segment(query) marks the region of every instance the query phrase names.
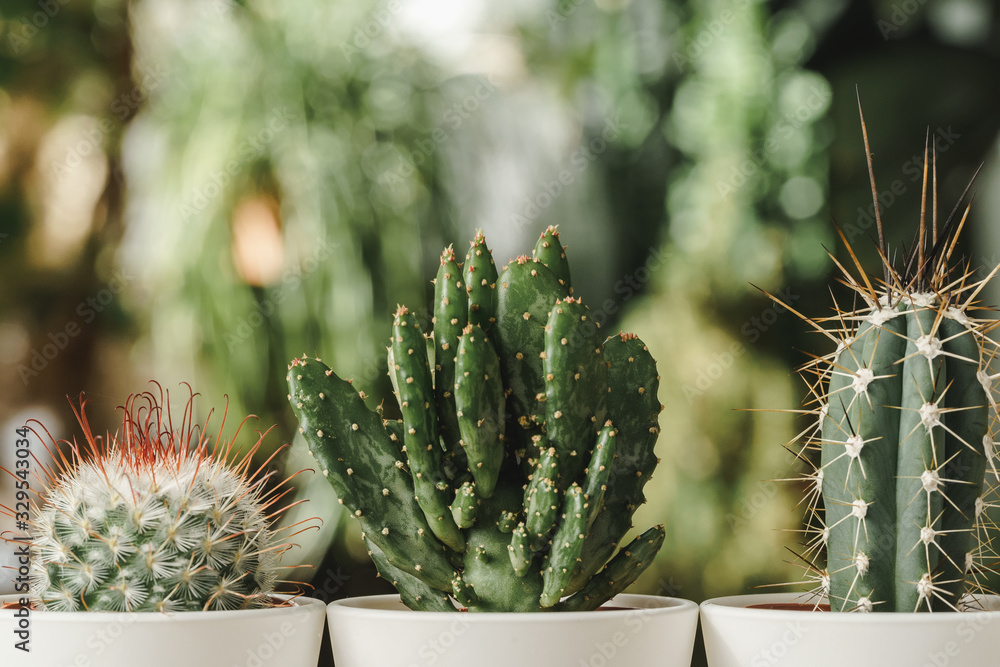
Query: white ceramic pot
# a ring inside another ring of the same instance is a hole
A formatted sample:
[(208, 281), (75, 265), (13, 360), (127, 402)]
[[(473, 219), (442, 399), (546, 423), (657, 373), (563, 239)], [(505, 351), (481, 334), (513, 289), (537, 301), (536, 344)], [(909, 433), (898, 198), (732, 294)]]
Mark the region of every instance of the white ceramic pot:
[[(89, 612), (30, 612), (27, 618), (30, 653), (25, 653), (14, 646), (22, 640), (15, 634), (21, 620), (13, 609), (0, 609), (0, 665), (23, 667), (123, 667), (133, 665), (147, 667), (316, 667), (322, 636), (325, 603), (316, 599), (298, 598), (291, 607), (238, 611), (213, 611), (164, 614), (153, 612), (131, 613)], [(17, 602), (17, 595), (0, 596), (0, 603)]]
[(707, 600), (701, 604), (701, 619), (709, 667), (980, 667), (1000, 664), (1000, 598), (988, 596), (984, 605), (987, 610), (958, 613), (833, 613), (802, 610), (751, 609), (749, 605), (794, 603), (802, 601), (800, 595), (779, 593), (725, 597)]
[(639, 595), (619, 595), (608, 603), (609, 609), (587, 612), (539, 613), (460, 613), (420, 612), (407, 609), (394, 594), (338, 600), (327, 606), (335, 664), (339, 667), (495, 667), (547, 665), (562, 667), (635, 667), (648, 664), (663, 667), (689, 667), (697, 622), (697, 604), (681, 599)]

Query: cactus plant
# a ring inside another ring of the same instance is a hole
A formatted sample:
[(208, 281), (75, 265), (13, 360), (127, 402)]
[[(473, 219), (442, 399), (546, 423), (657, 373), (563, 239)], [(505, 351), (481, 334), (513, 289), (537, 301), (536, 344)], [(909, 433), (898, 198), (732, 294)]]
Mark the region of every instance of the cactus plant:
[(805, 365), (802, 374), (810, 388), (813, 426), (801, 436), (799, 457), (808, 461), (806, 450), (820, 450), (820, 461), (808, 476), (811, 519), (806, 532), (810, 538), (802, 558), (817, 584), (814, 594), (828, 599), (833, 611), (892, 612), (958, 610), (966, 593), (982, 591), (980, 581), (993, 555), (987, 531), (990, 523), (984, 512), (992, 489), (986, 476), (993, 463), (993, 434), (998, 420), (989, 367), (998, 346), (986, 336), (996, 322), (984, 318), (977, 297), (996, 271), (978, 281), (969, 265), (955, 266), (952, 260), (969, 208), (961, 209), (969, 188), (944, 223), (938, 225), (935, 156), (930, 173), (933, 180), (930, 225), (927, 221), (928, 152), (925, 147), (921, 212), (915, 240), (907, 252), (896, 254), (885, 241), (863, 115), (861, 122), (874, 201), (882, 279), (866, 274), (842, 231), (841, 236), (859, 273), (858, 278), (838, 263), (859, 307), (847, 311), (835, 305), (834, 315), (817, 321), (798, 314), (837, 348)]
[(257, 608), (280, 604), (272, 595), (280, 575), (279, 557), (289, 545), (279, 542), (269, 523), (285, 509), (274, 506), (284, 494), (280, 486), (264, 489), (265, 465), (254, 471), (250, 462), (266, 434), (238, 458), (232, 441), (221, 441), (222, 425), (212, 451), (207, 421), (201, 428), (192, 423), (194, 393), (190, 396), (178, 429), (170, 417), (169, 394), (132, 394), (124, 406), (121, 431), (106, 438), (94, 437), (86, 415), (86, 400), (73, 408), (83, 432), (84, 443), (65, 443), (70, 455), (56, 455), (57, 467), (43, 471), (45, 487), (33, 507), (30, 529), (30, 596), (37, 609), (56, 611), (188, 611)]
[(657, 460), (652, 450), (659, 433), (656, 366), (647, 348), (634, 334), (619, 334), (605, 340), (585, 305), (571, 295), (569, 267), (555, 227), (543, 232), (532, 257), (520, 256), (498, 274), (482, 233), (477, 234), (462, 268), (451, 248), (445, 249), (434, 285), (434, 332), (424, 334), (414, 313), (402, 305), (396, 310), (389, 350), (389, 370), (403, 420), (389, 420), (365, 405), (363, 391), (339, 377), (320, 360), (301, 356), (288, 367), (289, 397), (309, 448), (343, 503), (360, 522), (366, 543), (381, 575), (395, 584), (404, 602), (413, 609), (451, 611), (458, 605), (473, 611), (586, 610), (596, 608), (629, 585), (651, 563), (664, 538), (663, 526), (651, 527), (611, 557), (627, 532)]

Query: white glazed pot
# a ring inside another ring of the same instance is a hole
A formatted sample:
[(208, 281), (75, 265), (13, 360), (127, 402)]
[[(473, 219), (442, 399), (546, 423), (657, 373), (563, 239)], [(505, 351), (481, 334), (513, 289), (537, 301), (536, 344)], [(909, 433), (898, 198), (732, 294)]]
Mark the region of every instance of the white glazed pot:
[[(322, 636), (325, 603), (316, 599), (297, 598), (292, 606), (257, 610), (167, 613), (147, 612), (136, 613), (31, 611), (27, 617), (30, 652), (26, 653), (14, 647), (21, 640), (15, 633), (21, 620), (14, 609), (0, 609), (0, 665), (23, 667), (123, 667), (131, 665), (156, 667), (316, 667)], [(0, 604), (18, 601), (17, 595), (0, 596)]]
[(794, 604), (802, 601), (800, 594), (780, 593), (724, 597), (707, 600), (701, 604), (701, 619), (709, 667), (977, 667), (1000, 664), (1000, 598), (988, 596), (985, 602), (986, 610), (957, 613), (836, 613), (802, 610), (750, 609), (749, 605), (772, 604)]
[(661, 667), (690, 667), (698, 609), (694, 602), (673, 598), (638, 595), (618, 595), (606, 605), (615, 608), (584, 612), (536, 613), (462, 613), (418, 612), (407, 609), (395, 594), (338, 600), (327, 606), (335, 664), (339, 667), (496, 667), (547, 665), (565, 667), (635, 667), (654, 664)]

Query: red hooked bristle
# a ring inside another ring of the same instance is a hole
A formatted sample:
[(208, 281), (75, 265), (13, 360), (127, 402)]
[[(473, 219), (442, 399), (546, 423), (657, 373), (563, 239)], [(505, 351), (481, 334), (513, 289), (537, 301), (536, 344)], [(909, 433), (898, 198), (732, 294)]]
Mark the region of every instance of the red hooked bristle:
[[(228, 418), (229, 398), (214, 439), (208, 433), (214, 409), (201, 425), (194, 422), (194, 400), (197, 395), (187, 384), (188, 396), (181, 414), (180, 424), (175, 428), (170, 407), (170, 395), (159, 384), (152, 382), (157, 390), (133, 394), (118, 408), (122, 413), (122, 423), (118, 432), (96, 437), (86, 413), (87, 402), (81, 393), (77, 404), (70, 399), (70, 404), (79, 425), (84, 442), (82, 446), (74, 439), (56, 441), (42, 424), (35, 422), (29, 426), (42, 441), (44, 447), (56, 463), (55, 469), (41, 468), (46, 487), (50, 487), (83, 463), (87, 463), (102, 471), (109, 463), (135, 472), (177, 469), (186, 461), (195, 460), (199, 466), (213, 461), (223, 463), (245, 479), (253, 487), (257, 487), (267, 475), (267, 469), (279, 451), (283, 451), (288, 445), (277, 448), (262, 465), (251, 471), (252, 460), (262, 447), (265, 439), (275, 427), (257, 433), (256, 441), (247, 448), (236, 449), (236, 442), (242, 429), (254, 416), (245, 417), (230, 438), (224, 440), (223, 433)], [(270, 490), (269, 494), (288, 483), (293, 475)], [(48, 437), (43, 439), (39, 430)]]

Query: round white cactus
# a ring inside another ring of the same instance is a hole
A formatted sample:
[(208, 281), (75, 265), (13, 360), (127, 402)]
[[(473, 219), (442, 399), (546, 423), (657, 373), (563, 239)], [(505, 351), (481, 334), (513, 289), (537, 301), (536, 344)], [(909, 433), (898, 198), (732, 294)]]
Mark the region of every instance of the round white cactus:
[(68, 443), (71, 455), (49, 476), (31, 517), (31, 597), (38, 608), (57, 611), (175, 611), (253, 608), (272, 605), (280, 555), (289, 545), (279, 543), (268, 524), (276, 512), (269, 507), (277, 500), (263, 486), (262, 468), (252, 473), (251, 456), (259, 449), (263, 436), (245, 453), (235, 458), (232, 445), (216, 440), (211, 452), (207, 429), (190, 424), (193, 396), (189, 399), (181, 429), (174, 430), (169, 415), (169, 403), (150, 393), (131, 396), (125, 406), (121, 432), (103, 439), (94, 438), (84, 412), (84, 401), (76, 413), (84, 434), (84, 444)]

